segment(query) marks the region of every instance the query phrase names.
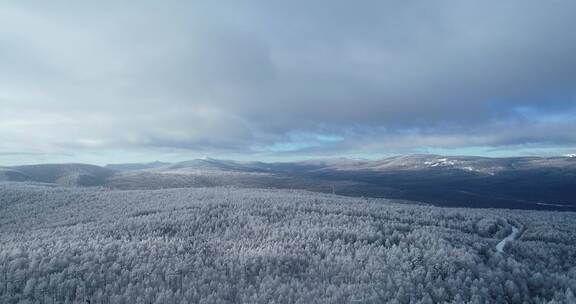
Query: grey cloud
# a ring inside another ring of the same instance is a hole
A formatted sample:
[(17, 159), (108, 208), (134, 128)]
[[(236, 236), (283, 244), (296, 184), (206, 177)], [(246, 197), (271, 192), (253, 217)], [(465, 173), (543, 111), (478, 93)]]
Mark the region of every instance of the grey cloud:
[(3, 140), (0, 150), (44, 149), (48, 150), (159, 147), (207, 151), (253, 152), (255, 148), (289, 141), (290, 133), (337, 134), (345, 139), (311, 146), (309, 151), (374, 151), (429, 146), (454, 147), (476, 145), (498, 146), (521, 143), (574, 144), (574, 139), (566, 130), (574, 129), (575, 121), (537, 123), (523, 120), (517, 108), (530, 108), (545, 118), (576, 110), (576, 36), (571, 34), (575, 29), (576, 3), (568, 1), (527, 1), (434, 1), (365, 1), (358, 3), (339, 1), (251, 1), (226, 3), (169, 1), (160, 5), (155, 2), (101, 1), (97, 3), (18, 1), (0, 3), (0, 136)]

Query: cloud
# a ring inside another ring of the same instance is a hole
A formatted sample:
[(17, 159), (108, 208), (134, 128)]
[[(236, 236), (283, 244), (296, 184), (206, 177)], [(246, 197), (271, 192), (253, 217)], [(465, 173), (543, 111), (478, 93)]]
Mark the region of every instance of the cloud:
[[(156, 2), (100, 1), (92, 4), (67, 1), (4, 1), (0, 9), (0, 152), (19, 151), (63, 153), (103, 149), (170, 149), (208, 153), (333, 153), (409, 151), (423, 147), (454, 148), (481, 145), (497, 147), (520, 144), (574, 145), (575, 120), (554, 118), (576, 114), (576, 36), (570, 34), (575, 30), (576, 4), (568, 1), (459, 1), (364, 1), (360, 3), (325, 1), (249, 1), (224, 3), (176, 1)], [(527, 117), (523, 109), (530, 109), (535, 117)]]

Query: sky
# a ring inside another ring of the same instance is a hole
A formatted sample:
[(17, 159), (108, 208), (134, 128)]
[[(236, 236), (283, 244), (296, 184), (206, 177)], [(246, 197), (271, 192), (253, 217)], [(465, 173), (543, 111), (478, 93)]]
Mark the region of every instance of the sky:
[(36, 1), (4, 0), (0, 2), (0, 165), (59, 162), (113, 163), (161, 160), (174, 161), (203, 157), (269, 161), (327, 157), (377, 158), (389, 155), (413, 153), (500, 156), (531, 155), (563, 155), (576, 151), (576, 0), (409, 1), (252, 1), (248, 0), (224, 1)]

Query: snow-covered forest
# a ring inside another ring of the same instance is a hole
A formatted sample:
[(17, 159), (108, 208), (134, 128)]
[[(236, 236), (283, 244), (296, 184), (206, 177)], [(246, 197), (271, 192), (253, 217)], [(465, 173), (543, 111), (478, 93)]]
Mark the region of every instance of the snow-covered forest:
[[(372, 199), (347, 197), (291, 190), (240, 189), (223, 187), (126, 191), (97, 188), (64, 188), (44, 184), (0, 183), (0, 303), (368, 303), (576, 303), (576, 214), (567, 212), (517, 211), (481, 209), (453, 209)], [(518, 238), (507, 242), (502, 253), (495, 249), (498, 243), (511, 234), (513, 226), (519, 229)]]

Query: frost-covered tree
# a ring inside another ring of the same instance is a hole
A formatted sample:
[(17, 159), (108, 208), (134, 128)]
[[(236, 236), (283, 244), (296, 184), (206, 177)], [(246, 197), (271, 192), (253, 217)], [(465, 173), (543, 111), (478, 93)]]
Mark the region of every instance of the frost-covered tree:
[[(134, 191), (122, 191), (92, 188), (63, 188), (40, 185), (0, 183), (0, 303), (150, 303), (549, 303), (572, 303), (576, 287), (576, 218), (573, 213), (440, 208), (422, 205), (397, 204), (384, 200), (349, 198), (301, 191), (238, 189), (228, 187)], [(495, 251), (496, 244), (511, 231), (511, 224), (522, 230), (520, 239), (510, 242), (503, 253)]]

